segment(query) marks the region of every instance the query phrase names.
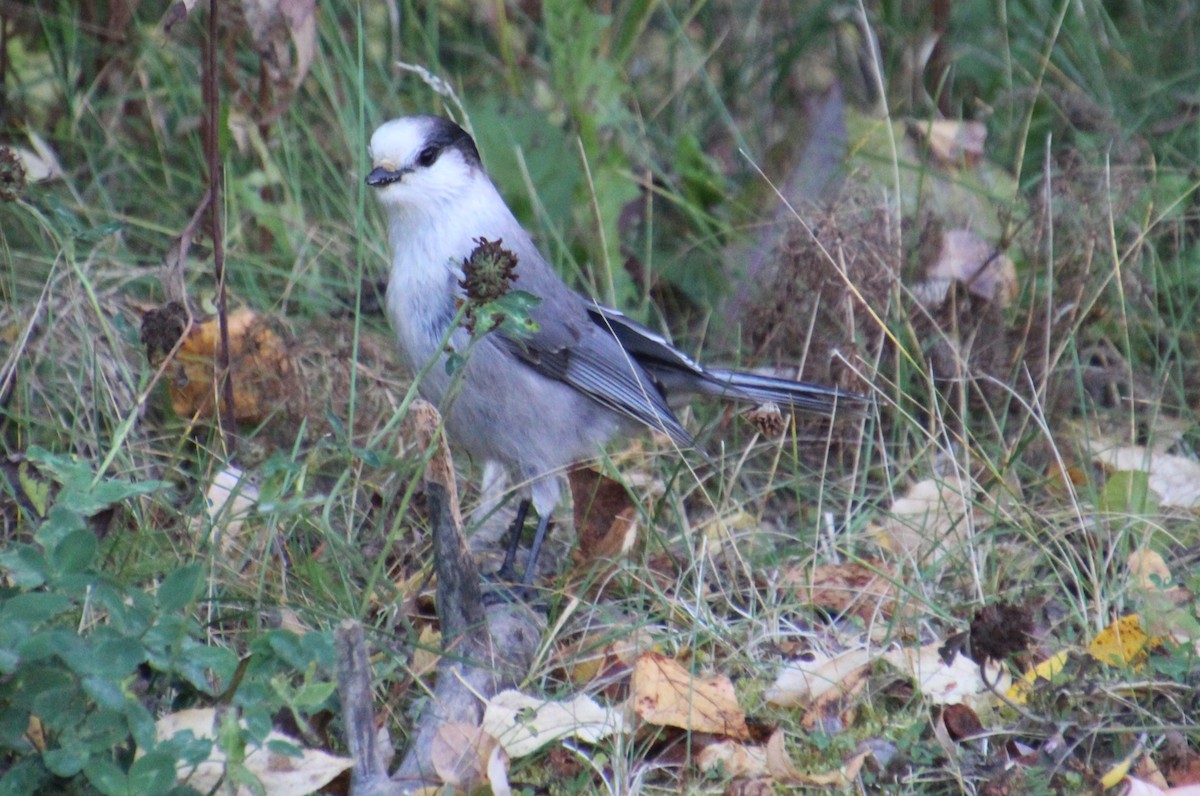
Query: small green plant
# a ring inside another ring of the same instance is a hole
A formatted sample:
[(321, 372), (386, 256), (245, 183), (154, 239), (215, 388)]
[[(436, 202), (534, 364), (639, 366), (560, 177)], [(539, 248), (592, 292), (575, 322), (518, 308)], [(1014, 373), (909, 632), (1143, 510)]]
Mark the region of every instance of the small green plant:
[[(133, 498), (167, 488), (160, 480), (135, 482), (98, 475), (86, 460), (33, 448), (18, 468), (18, 486), (33, 532), (28, 541), (8, 546), (0, 558), (0, 699), (0, 793), (63, 791), (112, 795), (172, 792), (178, 763), (197, 763), (209, 754), (213, 742), (182, 737), (161, 743), (156, 739), (154, 714), (193, 704), (209, 704), (221, 698), (231, 701), (245, 723), (217, 736), (221, 746), (266, 738), (274, 711), (286, 705), (303, 727), (301, 712), (322, 706), (332, 694), (332, 685), (316, 676), (332, 666), (332, 649), (326, 636), (272, 632), (255, 640), (245, 665), (232, 650), (208, 643), (193, 611), (204, 589), (207, 574), (202, 564), (185, 564), (148, 589), (130, 586), (99, 570), (100, 542), (89, 520)], [(303, 683), (294, 686), (280, 671), (304, 672)]]

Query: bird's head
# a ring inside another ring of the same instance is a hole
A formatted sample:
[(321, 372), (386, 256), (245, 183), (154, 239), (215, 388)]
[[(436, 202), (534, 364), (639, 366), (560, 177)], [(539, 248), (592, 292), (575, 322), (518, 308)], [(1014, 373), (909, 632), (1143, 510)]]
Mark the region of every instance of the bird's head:
[(473, 189), (473, 185), (483, 174), (479, 153), (472, 138), (460, 127), (448, 119), (432, 116), (414, 116), (391, 120), (380, 126), (372, 135), (369, 150), (373, 168), (366, 178), (366, 184), (376, 189), (378, 198), (385, 207), (401, 210), (432, 210), (454, 201)]

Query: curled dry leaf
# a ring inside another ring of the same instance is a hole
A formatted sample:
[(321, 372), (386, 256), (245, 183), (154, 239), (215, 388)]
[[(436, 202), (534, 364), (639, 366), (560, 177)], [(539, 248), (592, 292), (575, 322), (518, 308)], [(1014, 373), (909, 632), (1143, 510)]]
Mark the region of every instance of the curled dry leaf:
[(585, 694), (580, 694), (568, 701), (551, 701), (527, 695), (511, 689), (498, 693), (487, 702), (483, 719), (483, 728), (497, 739), (509, 757), (515, 759), (529, 755), (549, 743), (568, 737), (575, 737), (589, 743), (594, 743), (614, 733), (624, 731), (625, 724), (622, 712), (602, 706)]
[(889, 577), (888, 567), (885, 562), (869, 560), (864, 562), (847, 562), (819, 565), (815, 567), (799, 566), (790, 568), (782, 577), (782, 582), (795, 588), (797, 596), (818, 607), (839, 615), (855, 614), (869, 624), (875, 620), (890, 618), (895, 607), (895, 592), (894, 577)]
[(986, 126), (979, 121), (934, 120), (927, 122), (910, 124), (909, 130), (918, 138), (927, 142), (930, 153), (941, 166), (956, 166), (962, 164), (972, 168), (982, 161), (987, 134)]
[(637, 538), (637, 508), (622, 484), (590, 468), (578, 468), (567, 474), (574, 505), (574, 519), (578, 537), (577, 560), (584, 563), (622, 558), (632, 550)]
[(557, 656), (557, 663), (563, 667), (572, 681), (577, 684), (590, 683), (598, 678), (631, 670), (640, 654), (645, 651), (653, 649), (655, 645), (653, 637), (646, 628), (637, 628), (624, 636), (615, 638), (612, 632), (589, 635), (563, 649)]
[(437, 727), (431, 746), (430, 759), (438, 778), (444, 783), (455, 787), (469, 789), (483, 782), (487, 776), (487, 768), (491, 760), (493, 751), (497, 746), (497, 740), (482, 728), (461, 722), (449, 722)]
[(935, 284), (949, 280), (963, 284), (971, 294), (995, 303), (1001, 307), (1007, 307), (1016, 296), (1017, 282), (1015, 265), (1006, 254), (984, 240), (973, 231), (965, 229), (954, 229), (943, 232), (937, 258), (926, 266), (925, 278)]
[[(179, 417), (212, 417), (221, 392), (217, 379), (220, 345), (219, 320), (215, 317), (187, 326), (187, 311), (178, 306), (170, 305), (148, 312), (143, 318), (142, 337), (151, 364), (166, 368), (172, 407)], [(300, 392), (294, 363), (282, 340), (263, 319), (247, 308), (229, 314), (228, 326), (234, 385), (233, 399), (235, 421), (258, 424)], [(181, 335), (185, 337), (173, 358), (162, 365)]]
[(696, 732), (704, 732), (744, 739), (749, 738), (749, 731), (730, 679), (722, 675), (695, 677), (676, 661), (658, 653), (651, 652), (640, 656), (635, 666), (632, 683), (631, 701), (637, 714), (647, 723), (677, 727)]
[[(260, 747), (248, 742), (243, 763), (247, 769), (259, 779), (265, 796), (298, 796), (317, 792), (334, 778), (354, 764), (354, 759), (333, 756), (321, 751), (303, 748), (296, 740), (273, 730), (267, 737), (267, 743), (285, 743), (300, 748), (300, 756), (291, 756), (271, 751), (266, 745)], [(178, 733), (190, 731), (196, 739), (215, 739), (214, 723), (218, 720), (215, 709), (193, 709), (165, 715), (156, 722), (156, 734), (159, 741), (168, 741)], [(227, 760), (223, 751), (214, 743), (207, 759), (195, 765), (179, 763), (177, 780), (201, 792), (215, 792), (225, 778)], [(251, 789), (241, 785), (236, 792), (240, 796), (249, 796)]]
[(510, 760), (502, 746), (496, 744), (492, 749), (488, 759), (486, 772), (489, 785), (494, 796), (511, 796), (512, 791), (508, 778)]
[(966, 545), (970, 538), (970, 527), (975, 520), (969, 509), (975, 491), (969, 483), (926, 479), (913, 485), (904, 496), (897, 499), (888, 510), (890, 515), (880, 526), (882, 541), (889, 549), (906, 557), (920, 559), (927, 555), (935, 562), (948, 552)]
[(820, 773), (807, 773), (797, 768), (786, 751), (783, 730), (776, 729), (766, 743), (766, 756), (768, 771), (774, 780), (783, 785), (798, 787), (836, 788), (841, 789), (852, 787), (857, 778), (866, 759), (870, 754), (869, 749), (858, 753), (837, 770)]
[(869, 668), (876, 655), (865, 648), (846, 651), (832, 656), (818, 654), (814, 660), (791, 663), (782, 669), (774, 682), (766, 691), (765, 698), (768, 703), (782, 707), (788, 707), (807, 704), (838, 688), (844, 682)]
[[(987, 683), (993, 684), (996, 690), (1002, 692), (1010, 687), (1011, 679), (1000, 665), (989, 662), (983, 672), (977, 663), (957, 652), (947, 665), (940, 653), (941, 643), (935, 642), (918, 648), (903, 648), (890, 651), (883, 655), (884, 659), (898, 670), (913, 679), (916, 687), (933, 705), (965, 704), (978, 712), (990, 706), (994, 697)], [(986, 672), (987, 684), (983, 679), (982, 673)]]
[(748, 744), (733, 740), (724, 740), (706, 746), (697, 754), (696, 763), (701, 772), (708, 772), (719, 767), (729, 776), (735, 778), (753, 778), (766, 776), (768, 772), (766, 750), (765, 746)]
[[(299, 87), (310, 69), (316, 50), (315, 0), (242, 0), (242, 9), (256, 49), (273, 82), (289, 82), (293, 88)], [(295, 47), (296, 58), (294, 67), (288, 41)]]
[(206, 512), (211, 525), (211, 541), (216, 542), (223, 553), (228, 553), (241, 544), (243, 522), (252, 514), (258, 504), (259, 494), (257, 487), (246, 478), (244, 472), (233, 465), (229, 465), (216, 473), (206, 493)]

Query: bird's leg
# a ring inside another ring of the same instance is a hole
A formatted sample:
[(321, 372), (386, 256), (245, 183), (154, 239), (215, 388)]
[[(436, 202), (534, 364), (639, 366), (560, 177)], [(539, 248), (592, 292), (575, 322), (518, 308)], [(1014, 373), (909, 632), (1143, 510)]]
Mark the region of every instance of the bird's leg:
[(536, 571), (536, 564), (539, 553), (546, 534), (550, 518), (550, 513), (548, 512), (538, 517), (539, 521), (536, 530), (534, 539), (530, 551), (529, 559), (521, 585), (528, 587), (532, 584)]
[(510, 527), (510, 535), (504, 561), (497, 574), (502, 580), (513, 581), (515, 574), (515, 560), (525, 522), (530, 506), (530, 499), (523, 499), (519, 503), (514, 521)]

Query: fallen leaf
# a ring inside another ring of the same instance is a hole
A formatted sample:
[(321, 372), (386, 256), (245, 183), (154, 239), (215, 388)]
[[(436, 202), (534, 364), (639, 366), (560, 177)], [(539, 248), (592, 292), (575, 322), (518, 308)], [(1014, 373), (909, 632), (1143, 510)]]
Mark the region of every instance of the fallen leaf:
[(873, 620), (890, 618), (895, 607), (895, 587), (893, 579), (888, 577), (888, 566), (884, 561), (870, 561), (862, 562), (847, 562), (820, 565), (811, 568), (804, 566), (793, 567), (783, 574), (781, 582), (794, 588), (797, 596), (818, 607), (839, 615), (856, 615), (870, 624)]
[(1164, 789), (1153, 784), (1134, 777), (1127, 777), (1123, 780), (1128, 786), (1123, 796), (1200, 796), (1200, 785), (1188, 785)]
[(775, 781), (782, 785), (800, 787), (849, 788), (853, 786), (870, 751), (866, 750), (858, 753), (837, 770), (819, 773), (808, 773), (797, 768), (786, 751), (783, 730), (776, 729), (766, 743), (766, 755), (768, 771)]
[(926, 479), (913, 485), (905, 495), (895, 500), (880, 528), (883, 543), (894, 552), (917, 559), (927, 556), (935, 562), (948, 552), (966, 546), (971, 536), (970, 527), (973, 522), (969, 508), (974, 492), (970, 486), (931, 479)]
[[(934, 642), (919, 648), (903, 648), (887, 652), (883, 658), (900, 671), (913, 679), (918, 690), (934, 705), (966, 704), (977, 711), (989, 705), (993, 699), (991, 690), (982, 678), (980, 666), (957, 651), (948, 665), (940, 654), (941, 643)], [(1002, 667), (990, 661), (986, 666), (987, 680), (999, 691), (1005, 691), (1012, 681)]]
[(982, 161), (987, 134), (986, 126), (981, 122), (942, 119), (910, 124), (909, 129), (919, 139), (927, 142), (930, 153), (941, 166), (952, 166), (965, 165), (972, 168)]
[(243, 523), (256, 510), (260, 496), (258, 489), (239, 467), (228, 465), (215, 474), (206, 492), (206, 511), (210, 525), (210, 541), (217, 544), (222, 553), (229, 554), (241, 546)]
[(813, 661), (800, 661), (789, 664), (780, 671), (775, 681), (767, 690), (764, 697), (768, 703), (781, 707), (790, 707), (809, 703), (838, 688), (846, 680), (867, 669), (876, 656), (867, 649), (859, 648), (850, 650), (831, 656), (818, 653)]
[(1180, 455), (1153, 451), (1143, 446), (1111, 445), (1101, 439), (1090, 444), (1090, 451), (1094, 460), (1111, 472), (1147, 472), (1149, 487), (1157, 496), (1162, 506), (1175, 508), (1200, 509), (1200, 463)]
[(926, 265), (925, 278), (932, 281), (949, 281), (962, 283), (971, 294), (995, 303), (1001, 307), (1008, 307), (1017, 294), (1017, 281), (1015, 265), (1005, 253), (983, 239), (973, 231), (965, 229), (954, 229), (943, 232), (939, 251), (933, 262)]
[(511, 796), (512, 790), (508, 780), (508, 773), (510, 762), (509, 758), (502, 746), (496, 744), (492, 749), (488, 759), (487, 770), (487, 777), (493, 796)]
[(647, 723), (678, 727), (695, 732), (706, 732), (745, 740), (750, 737), (744, 713), (739, 706), (731, 681), (723, 675), (704, 677), (693, 676), (678, 662), (659, 653), (650, 652), (640, 656), (635, 666), (632, 680), (631, 699), (635, 711)]
[(485, 778), (487, 766), (491, 760), (492, 751), (497, 745), (496, 739), (482, 728), (461, 722), (448, 722), (437, 727), (430, 748), (430, 760), (436, 774), (444, 784), (469, 789), (481, 783)]
[(724, 740), (706, 746), (697, 754), (696, 761), (699, 771), (706, 772), (719, 768), (727, 775), (734, 778), (752, 778), (766, 776), (768, 772), (765, 746), (759, 745), (750, 745), (734, 740)]
[(983, 735), (984, 729), (977, 713), (965, 704), (952, 704), (946, 706), (941, 715), (941, 720), (953, 742), (962, 742)]
[(571, 471), (568, 476), (574, 507), (574, 518), (578, 539), (576, 558), (579, 562), (612, 561), (625, 556), (632, 550), (637, 539), (637, 508), (622, 484), (589, 468), (578, 468)]
[(1027, 700), (1029, 691), (1038, 679), (1050, 681), (1064, 668), (1068, 658), (1068, 654), (1065, 650), (1060, 652), (1041, 662), (1031, 670), (1022, 675), (1021, 679), (1013, 683), (1006, 692), (1006, 697), (1017, 704), (1024, 704)]
[(1142, 628), (1140, 618), (1137, 614), (1130, 614), (1115, 621), (1095, 636), (1088, 645), (1088, 653), (1098, 661), (1115, 666), (1139, 666), (1146, 660), (1149, 649), (1158, 642), (1150, 637)]
[[(172, 306), (165, 306), (143, 315), (142, 335), (150, 362), (158, 367), (173, 349), (180, 335), (185, 336), (173, 357), (165, 366), (173, 411), (182, 418), (210, 418), (220, 403), (222, 390), (217, 376), (221, 350), (219, 324), (217, 317), (187, 325), (186, 311)], [(288, 402), (297, 400), (302, 391), (291, 356), (280, 337), (271, 329), (267, 321), (248, 309), (239, 309), (228, 315), (228, 329), (233, 386), (234, 417), (237, 422), (258, 424)]]
[(498, 741), (510, 758), (517, 759), (531, 754), (547, 744), (568, 737), (576, 737), (588, 743), (594, 743), (615, 733), (624, 731), (625, 725), (623, 716), (619, 711), (602, 706), (585, 694), (580, 694), (568, 701), (549, 701), (509, 689), (498, 693), (487, 702), (482, 723), (483, 728)]
[[(271, 751), (266, 745), (259, 747), (248, 739), (244, 760), (245, 767), (260, 780), (265, 796), (299, 796), (316, 792), (354, 764), (354, 759), (333, 756), (321, 751), (303, 748), (296, 740), (273, 730), (267, 736), (266, 743), (285, 743), (298, 748), (301, 755), (295, 757)], [(156, 722), (156, 734), (159, 741), (168, 741), (180, 732), (191, 731), (194, 737), (215, 740), (214, 724), (218, 717), (215, 709), (191, 709), (165, 715)], [(182, 762), (177, 765), (177, 780), (201, 792), (215, 792), (225, 778), (226, 756), (215, 742), (207, 759), (193, 766)], [(241, 786), (236, 790), (237, 796), (249, 796), (251, 789)]]
[(431, 625), (425, 625), (420, 632), (418, 641), (414, 648), (412, 661), (409, 668), (413, 677), (420, 678), (434, 670), (441, 658), (441, 633)]

